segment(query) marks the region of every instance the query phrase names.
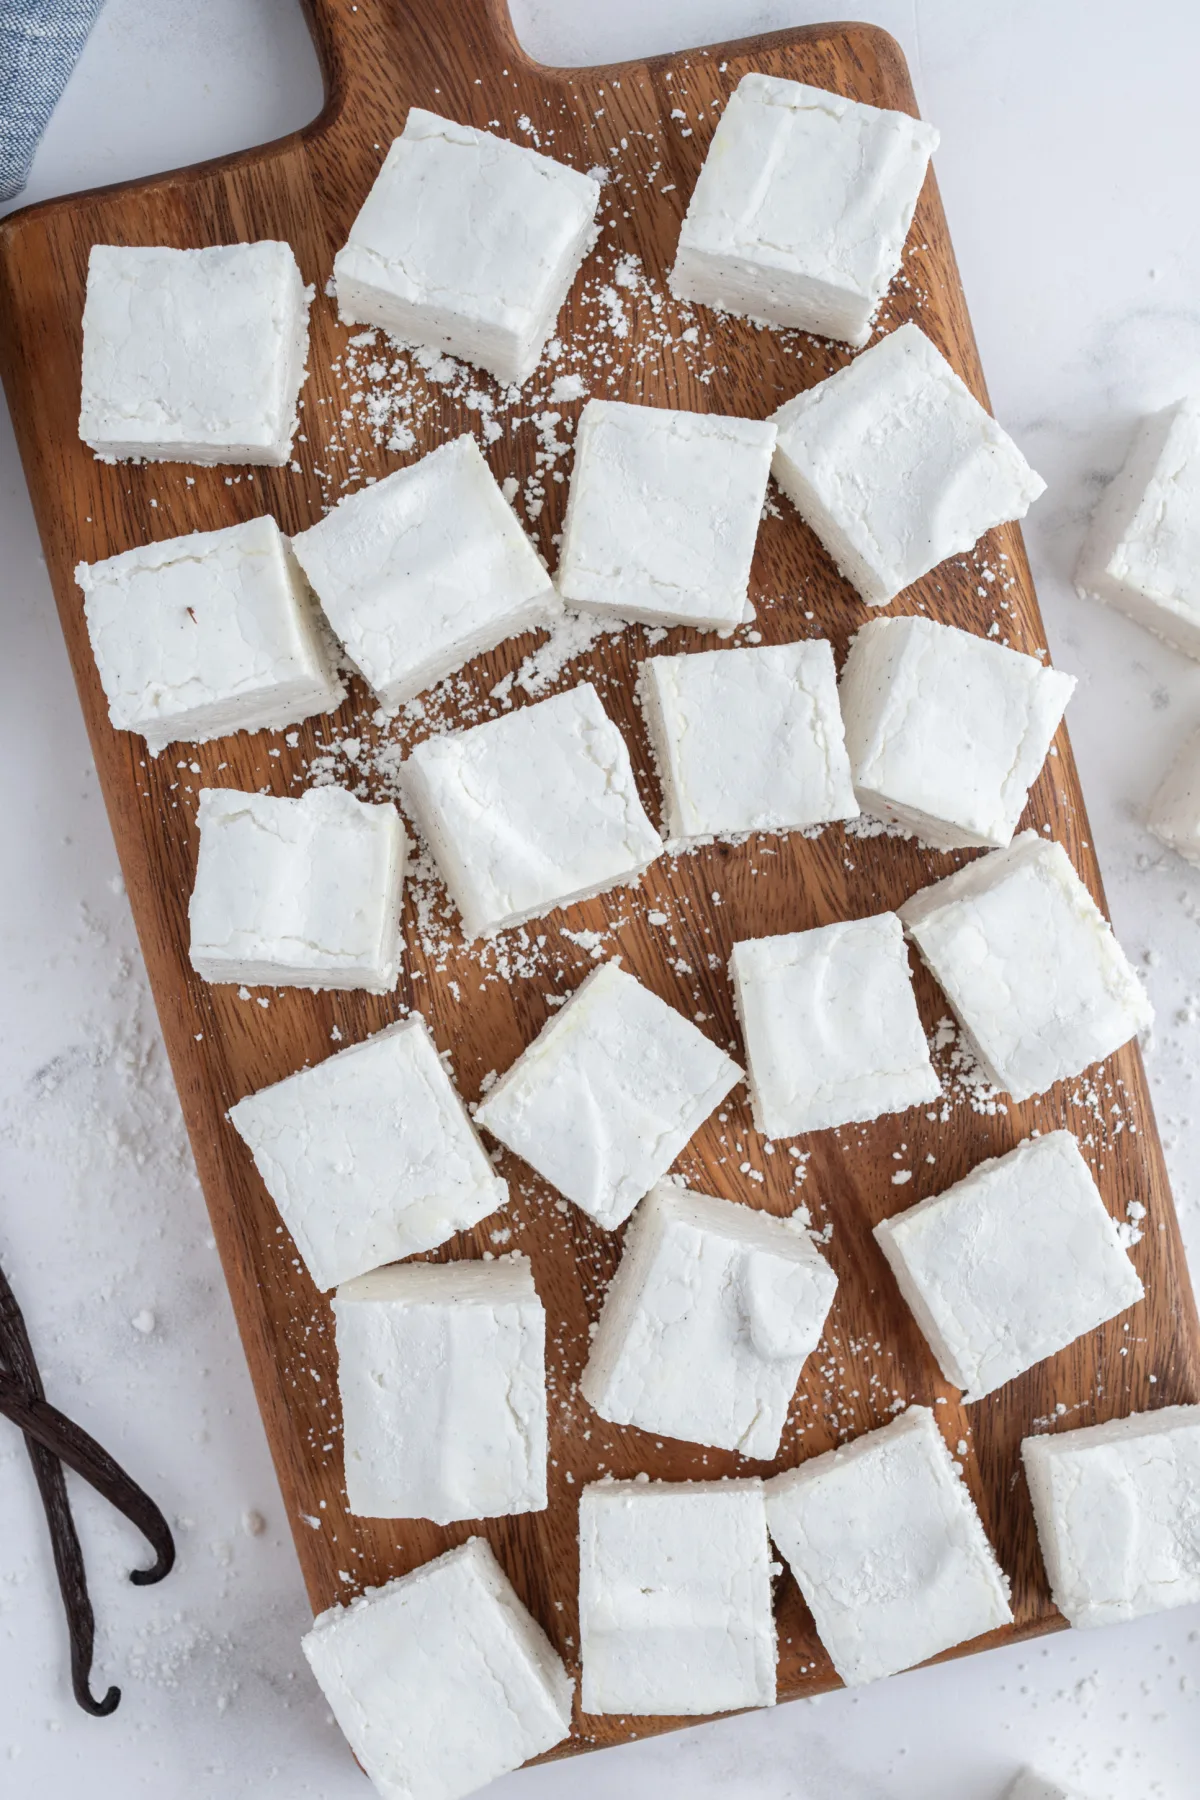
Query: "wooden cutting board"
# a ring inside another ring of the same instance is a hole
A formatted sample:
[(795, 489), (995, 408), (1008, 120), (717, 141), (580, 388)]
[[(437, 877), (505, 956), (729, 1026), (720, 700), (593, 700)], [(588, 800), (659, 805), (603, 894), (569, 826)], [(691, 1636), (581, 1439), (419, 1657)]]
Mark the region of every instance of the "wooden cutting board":
[[(273, 511), (288, 532), (308, 526), (341, 491), (417, 457), (454, 432), (479, 430), (497, 476), (516, 475), (552, 564), (571, 460), (561, 454), (581, 400), (551, 399), (544, 371), (515, 408), (504, 408), (491, 381), (353, 346), (324, 291), (334, 253), (411, 103), (532, 143), (581, 168), (607, 167), (601, 240), (560, 321), (561, 371), (608, 397), (760, 417), (848, 360), (840, 347), (675, 307), (664, 290), (681, 217), (723, 101), (748, 69), (800, 79), (875, 104), (916, 111), (905, 62), (891, 37), (865, 25), (824, 26), (612, 68), (566, 71), (537, 67), (517, 47), (501, 0), (313, 0), (313, 21), (330, 97), (315, 125), (277, 144), (186, 171), (35, 207), (0, 226), (0, 360), (43, 543), (150, 978), (311, 1600), (319, 1609), (434, 1556), (476, 1528), (356, 1521), (344, 1513), (335, 1369), (328, 1307), (307, 1281), (225, 1111), (233, 1101), (420, 1006), (471, 1101), (489, 1070), (504, 1070), (592, 965), (591, 948), (613, 955), (722, 1043), (737, 1037), (724, 963), (731, 941), (888, 909), (963, 860), (885, 836), (762, 837), (654, 865), (640, 886), (549, 917), (542, 946), (509, 938), (479, 966), (428, 889), (408, 891), (408, 963), (395, 997), (206, 988), (188, 966), (186, 911), (194, 864), (196, 790), (209, 783), (296, 793), (320, 767), (379, 796), (389, 791), (386, 745), (415, 742), (430, 726), (498, 713), (493, 690), (535, 647), (532, 635), (475, 661), (424, 721), (380, 732), (360, 688), (335, 720), (309, 721), (292, 747), (280, 733), (170, 750), (157, 760), (109, 726), (71, 568), (144, 542)], [(1034, 1423), (1082, 1425), (1147, 1406), (1200, 1400), (1198, 1324), (1139, 1053), (1132, 1045), (1086, 1076), (1019, 1108), (979, 1097), (943, 1045), (948, 1104), (813, 1137), (769, 1150), (753, 1134), (744, 1093), (701, 1131), (677, 1167), (695, 1186), (782, 1214), (806, 1204), (842, 1283), (828, 1330), (800, 1385), (778, 1467), (888, 1421), (898, 1401), (933, 1402), (1013, 1585), (1016, 1624), (995, 1643), (1055, 1628), (1017, 1451)], [(95, 242), (192, 246), (285, 237), (317, 291), (297, 471), (99, 465), (77, 437), (81, 314), (88, 249)], [(969, 1410), (942, 1381), (869, 1235), (872, 1225), (1038, 1130), (1065, 1125), (1080, 1137), (1113, 1214), (1147, 1208), (1134, 1258), (1149, 1290), (1146, 1304)], [(440, 1254), (527, 1250), (548, 1310), (552, 1359), (550, 1510), (483, 1526), (520, 1592), (570, 1663), (576, 1666), (576, 1507), (581, 1486), (604, 1471), (679, 1479), (767, 1468), (604, 1424), (579, 1399), (575, 1382), (620, 1245), (507, 1157), (512, 1207)], [(762, 528), (752, 581), (763, 641), (826, 634), (840, 655), (868, 613), (785, 502)], [(1045, 640), (1019, 531), (1008, 527), (938, 570), (895, 603), (1034, 651)], [(881, 329), (915, 317), (986, 405), (984, 382), (935, 183), (930, 176)], [(659, 806), (630, 679), (649, 635), (639, 629), (601, 638), (550, 684), (592, 678), (628, 737), (648, 809)], [(1062, 841), (1099, 901), (1102, 890), (1069, 743), (1061, 731), (1026, 815)], [(789, 1576), (779, 1584), (780, 1697), (811, 1694), (836, 1682)], [(606, 1745), (681, 1721), (582, 1718), (567, 1749)], [(931, 1035), (949, 1009), (922, 971), (918, 999)], [(716, 640), (676, 631), (664, 648), (712, 647)]]

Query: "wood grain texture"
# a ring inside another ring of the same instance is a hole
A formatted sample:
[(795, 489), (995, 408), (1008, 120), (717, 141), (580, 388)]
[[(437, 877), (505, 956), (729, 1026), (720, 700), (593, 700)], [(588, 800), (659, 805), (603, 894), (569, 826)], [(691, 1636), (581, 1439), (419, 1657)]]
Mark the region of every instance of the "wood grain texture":
[[(533, 65), (516, 46), (499, 0), (318, 0), (312, 22), (328, 78), (329, 104), (312, 128), (260, 150), (133, 185), (48, 203), (0, 226), (0, 358), (46, 556), (160, 1017), (311, 1599), (318, 1609), (404, 1571), (468, 1536), (474, 1528), (357, 1521), (345, 1515), (329, 1308), (306, 1280), (225, 1109), (240, 1096), (332, 1052), (334, 1027), (350, 1042), (419, 1005), (472, 1100), (488, 1070), (505, 1068), (549, 1016), (547, 993), (567, 993), (593, 964), (563, 928), (605, 932), (604, 948), (723, 1043), (737, 1038), (724, 963), (731, 941), (890, 908), (963, 860), (886, 837), (764, 837), (656, 864), (640, 886), (551, 916), (538, 971), (481, 978), (458, 939), (428, 955), (408, 901), (409, 958), (395, 997), (270, 992), (263, 1007), (198, 981), (188, 966), (186, 909), (194, 865), (196, 788), (207, 782), (295, 793), (312, 757), (350, 729), (373, 744), (372, 702), (357, 688), (337, 721), (309, 721), (293, 750), (279, 733), (170, 750), (157, 760), (109, 726), (71, 568), (146, 541), (272, 511), (291, 532), (319, 518), (330, 484), (394, 468), (481, 419), (454, 388), (425, 383), (413, 449), (381, 450), (357, 413), (337, 419), (346, 332), (324, 290), (334, 253), (411, 103), (523, 140), (524, 114), (552, 153), (582, 168), (608, 164), (600, 261), (633, 251), (662, 293), (681, 217), (717, 116), (713, 106), (751, 68), (800, 79), (870, 102), (916, 111), (899, 47), (878, 29), (825, 26), (613, 68), (562, 72)], [(1100, 1068), (1032, 1103), (977, 1111), (964, 1100), (802, 1140), (808, 1176), (798, 1189), (787, 1145), (769, 1152), (753, 1134), (744, 1094), (703, 1129), (678, 1166), (700, 1188), (786, 1214), (802, 1199), (832, 1234), (828, 1252), (842, 1282), (828, 1333), (806, 1372), (786, 1430), (780, 1468), (888, 1420), (896, 1397), (934, 1403), (949, 1444), (967, 1440), (966, 1476), (1014, 1589), (1016, 1625), (993, 1642), (1055, 1628), (1017, 1455), (1020, 1437), (1064, 1405), (1069, 1426), (1200, 1396), (1198, 1325), (1138, 1050), (1131, 1045)], [(101, 466), (78, 440), (80, 324), (87, 255), (92, 242), (200, 245), (263, 237), (287, 238), (317, 290), (299, 472)], [(941, 1379), (870, 1237), (871, 1226), (1028, 1134), (1064, 1125), (1079, 1135), (1116, 1216), (1137, 1200), (1148, 1210), (1134, 1259), (1149, 1288), (1146, 1305), (969, 1410)], [(675, 1479), (759, 1470), (736, 1457), (609, 1427), (589, 1414), (574, 1384), (620, 1246), (511, 1159), (504, 1160), (514, 1204), (441, 1254), (481, 1255), (502, 1223), (531, 1258), (550, 1319), (552, 1456), (550, 1510), (483, 1527), (520, 1592), (574, 1667), (577, 1497), (603, 1469)], [(760, 417), (848, 359), (841, 348), (698, 314), (705, 356), (681, 343), (686, 317), (637, 288), (623, 297), (632, 328), (600, 391), (612, 397)], [(765, 642), (820, 632), (842, 653), (867, 611), (786, 504), (762, 528), (752, 581)], [(1019, 531), (1005, 527), (904, 594), (892, 611), (917, 610), (1032, 650), (1045, 642)], [(933, 176), (881, 327), (916, 317), (986, 405), (984, 382)], [(647, 637), (638, 629), (603, 639), (561, 679), (593, 678), (628, 738), (651, 816), (659, 807), (630, 679)], [(1103, 901), (1070, 745), (1063, 732), (1033, 794), (1026, 823), (1048, 824)], [(807, 1695), (836, 1684), (790, 1576), (779, 1585), (780, 1696)], [(488, 457), (498, 476), (534, 474), (537, 431), (500, 408)], [(476, 660), (457, 689), (469, 717), (533, 647), (532, 636)], [(578, 1718), (569, 1750), (661, 1731), (681, 1721)], [(565, 339), (596, 329), (597, 285), (584, 269), (559, 328)], [(547, 500), (537, 527), (550, 562), (567, 489), (543, 469)], [(930, 1031), (948, 1008), (922, 971), (917, 996)], [(716, 640), (676, 631), (665, 647), (712, 647)]]

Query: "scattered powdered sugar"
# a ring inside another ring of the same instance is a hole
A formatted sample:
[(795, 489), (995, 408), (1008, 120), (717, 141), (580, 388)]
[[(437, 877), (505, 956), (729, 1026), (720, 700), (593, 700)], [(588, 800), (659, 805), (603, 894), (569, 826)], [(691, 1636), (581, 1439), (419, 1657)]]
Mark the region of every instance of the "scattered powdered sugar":
[(561, 927), (561, 935), (586, 950), (592, 959), (599, 959), (603, 954), (605, 935), (598, 931), (585, 929), (573, 930), (567, 927)]
[(583, 400), (588, 396), (582, 375), (576, 373), (555, 377), (550, 389), (549, 397), (552, 402), (560, 404)]
[(913, 836), (907, 829), (897, 824), (884, 821), (865, 813), (843, 821), (846, 835), (857, 840), (869, 840), (881, 837), (909, 840)]
[(1008, 1107), (999, 1090), (990, 1082), (969, 1039), (952, 1018), (945, 1016), (938, 1021), (931, 1047), (931, 1057), (942, 1085), (944, 1098), (939, 1110), (926, 1116), (931, 1120), (949, 1121), (954, 1107), (965, 1104), (975, 1113), (991, 1117), (1007, 1113)]
[[(603, 636), (618, 636), (625, 627), (620, 623), (594, 615), (568, 612), (555, 621), (546, 640), (527, 656), (514, 674), (505, 678), (509, 685), (503, 697), (507, 701), (513, 684), (532, 697), (539, 696), (560, 679), (571, 663), (589, 653)], [(492, 692), (494, 697), (501, 698), (502, 681)]]
[(1147, 1215), (1147, 1210), (1144, 1204), (1137, 1200), (1129, 1200), (1126, 1210), (1126, 1220), (1117, 1222), (1118, 1236), (1125, 1247), (1130, 1248), (1144, 1237), (1144, 1221)]
[[(195, 1179), (162, 1042), (149, 1017), (149, 998), (136, 954), (124, 948), (115, 953), (106, 1005), (83, 1023), (82, 1037), (31, 1073), (27, 1090), (0, 1112), (0, 1143), (21, 1153), (53, 1157), (67, 1200), (118, 1207), (123, 1182), (133, 1169), (170, 1190)], [(155, 1329), (154, 1313), (141, 1308), (131, 1322), (145, 1335)], [(105, 927), (93, 915), (82, 912), (84, 933), (105, 939)]]
[[(100, 1440), (164, 1508), (176, 1539), (179, 1562), (162, 1587), (134, 1587), (127, 1576), (148, 1559), (141, 1536), (81, 1481), (69, 1483), (97, 1620), (95, 1690), (115, 1681), (126, 1691), (116, 1730), (155, 1734), (197, 1771), (212, 1764), (212, 1720), (228, 1711), (269, 1723), (282, 1765), (313, 1771), (323, 1760), (303, 1714), (319, 1718), (307, 1689), (296, 1691), (307, 1610), (198, 1182), (121, 885), (84, 871), (92, 895), (39, 974), (39, 992), (63, 997), (51, 1053), (23, 1061), (21, 1045), (10, 1041), (9, 1078), (0, 1094), (0, 1167), (3, 1171), (0, 1257), (24, 1311), (50, 1399)], [(0, 1763), (16, 1762), (33, 1734), (59, 1733), (80, 1759), (57, 1793), (82, 1788), (93, 1726), (71, 1703), (62, 1625), (32, 1475), (18, 1434), (0, 1426), (0, 1531), (8, 1548), (0, 1584), (0, 1636), (19, 1645), (35, 1710), (10, 1709), (0, 1741)], [(101, 867), (111, 867), (111, 849), (99, 846)], [(4, 1793), (26, 1790), (0, 1778)], [(331, 1737), (328, 1768), (340, 1756)]]
[[(790, 1146), (788, 1153), (794, 1162), (792, 1183), (793, 1187), (798, 1187), (804, 1183), (808, 1173), (808, 1166), (812, 1155), (811, 1151), (801, 1151), (798, 1147)], [(803, 1210), (807, 1219), (807, 1209)]]
[[(562, 462), (570, 455), (579, 406), (587, 399), (627, 393), (631, 374), (640, 387), (663, 379), (671, 392), (687, 381), (707, 386), (721, 367), (723, 328), (721, 315), (678, 300), (649, 275), (636, 253), (616, 250), (605, 238), (621, 203), (622, 174), (616, 173), (602, 205), (608, 207), (596, 250), (583, 267), (575, 294), (583, 324), (569, 341), (552, 336), (533, 375), (519, 387), (502, 384), (483, 371), (439, 351), (403, 344), (376, 327), (352, 332), (331, 365), (336, 392), (314, 398), (322, 449), (313, 467), (328, 509), (345, 493), (379, 478), (377, 451), (413, 458), (419, 443), (470, 429), (486, 449), (503, 440), (512, 448), (523, 435), (534, 435), (533, 468), (522, 487), (511, 474), (503, 479), (507, 498), (522, 510), (531, 528), (542, 518), (548, 483), (563, 483)], [(828, 356), (830, 347), (798, 331), (771, 332), (774, 345), (789, 357)], [(448, 427), (448, 408), (458, 416)]]

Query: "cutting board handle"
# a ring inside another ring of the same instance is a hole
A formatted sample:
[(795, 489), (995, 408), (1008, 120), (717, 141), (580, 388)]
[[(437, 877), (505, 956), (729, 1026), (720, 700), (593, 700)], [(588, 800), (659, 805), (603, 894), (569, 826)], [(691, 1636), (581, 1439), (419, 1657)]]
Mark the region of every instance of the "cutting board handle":
[(507, 0), (303, 0), (326, 82), (327, 100), (323, 123), (329, 124), (353, 98), (356, 104), (373, 92), (377, 107), (384, 91), (395, 83), (410, 92), (415, 85), (446, 88), (448, 82), (461, 87), (464, 69), (487, 72), (500, 67), (532, 67), (513, 31)]

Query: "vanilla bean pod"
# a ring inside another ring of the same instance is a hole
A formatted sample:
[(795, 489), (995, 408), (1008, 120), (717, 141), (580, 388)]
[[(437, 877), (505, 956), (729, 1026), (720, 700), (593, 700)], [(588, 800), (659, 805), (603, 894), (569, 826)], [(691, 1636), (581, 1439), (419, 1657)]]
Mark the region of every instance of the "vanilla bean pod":
[(32, 1397), (12, 1378), (0, 1375), (0, 1412), (86, 1481), (147, 1538), (156, 1553), (156, 1562), (148, 1569), (131, 1571), (130, 1581), (138, 1585), (152, 1585), (167, 1576), (175, 1561), (175, 1549), (169, 1526), (157, 1505), (95, 1439), (46, 1400)]
[(93, 1716), (107, 1716), (119, 1705), (120, 1690), (114, 1686), (98, 1701), (89, 1688), (96, 1630), (82, 1553), (69, 1503), (63, 1463), (85, 1479), (146, 1536), (157, 1556), (151, 1569), (132, 1571), (130, 1580), (142, 1586), (163, 1579), (174, 1563), (175, 1550), (169, 1527), (159, 1508), (96, 1441), (48, 1402), (24, 1319), (4, 1272), (0, 1268), (0, 1410), (22, 1429), (45, 1511), (57, 1576), (68, 1625), (73, 1692), (80, 1707)]

